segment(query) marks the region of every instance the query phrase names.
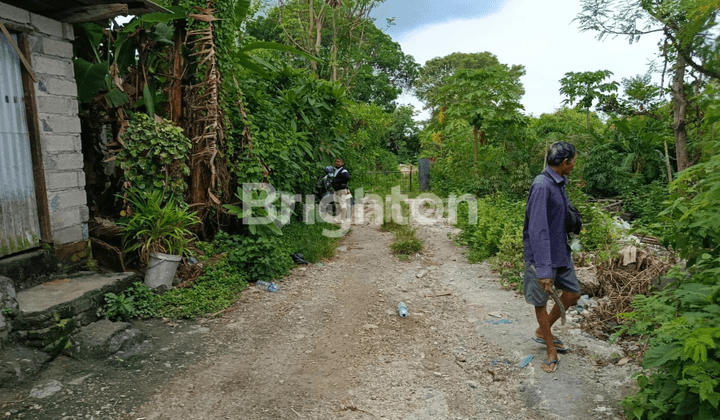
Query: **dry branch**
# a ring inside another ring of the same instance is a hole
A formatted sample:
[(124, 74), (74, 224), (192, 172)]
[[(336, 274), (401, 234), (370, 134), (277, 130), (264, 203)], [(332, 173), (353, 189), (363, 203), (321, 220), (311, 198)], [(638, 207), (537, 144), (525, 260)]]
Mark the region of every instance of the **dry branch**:
[(632, 302), (636, 295), (648, 295), (655, 280), (666, 273), (676, 261), (672, 260), (663, 260), (642, 249), (638, 249), (635, 262), (629, 263), (623, 263), (622, 258), (614, 258), (607, 262), (597, 266), (597, 278), (601, 285), (601, 293), (606, 298), (599, 299), (598, 304), (585, 318), (582, 329), (599, 337), (608, 337), (615, 332), (614, 327), (623, 323), (624, 319), (619, 314), (633, 311)]

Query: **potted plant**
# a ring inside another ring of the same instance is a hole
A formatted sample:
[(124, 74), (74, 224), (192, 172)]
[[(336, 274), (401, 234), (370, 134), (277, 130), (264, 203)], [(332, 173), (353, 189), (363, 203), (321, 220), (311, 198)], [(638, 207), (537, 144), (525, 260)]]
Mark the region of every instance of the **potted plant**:
[(183, 256), (188, 256), (189, 246), (195, 239), (195, 235), (189, 230), (190, 226), (201, 223), (195, 212), (191, 212), (183, 205), (171, 198), (164, 204), (162, 191), (156, 190), (148, 193), (130, 191), (125, 198), (133, 206), (133, 214), (125, 217), (118, 222), (124, 233), (124, 243), (126, 247), (126, 252), (138, 251), (141, 262), (146, 264), (145, 284), (149, 287), (154, 289), (164, 285), (170, 289), (178, 266)]

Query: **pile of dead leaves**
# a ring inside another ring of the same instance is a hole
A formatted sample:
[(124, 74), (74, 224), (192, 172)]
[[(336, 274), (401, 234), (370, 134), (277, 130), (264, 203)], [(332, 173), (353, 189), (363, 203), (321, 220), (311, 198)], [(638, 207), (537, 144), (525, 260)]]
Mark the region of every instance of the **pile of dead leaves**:
[(627, 245), (620, 250), (619, 255), (597, 266), (596, 273), (601, 289), (597, 305), (585, 318), (582, 326), (583, 330), (601, 338), (607, 338), (615, 332), (615, 327), (625, 322), (619, 314), (633, 311), (632, 303), (634, 296), (642, 294), (647, 296), (657, 280), (666, 273), (677, 262), (672, 258), (662, 259), (652, 254), (645, 248), (639, 248), (633, 245)]

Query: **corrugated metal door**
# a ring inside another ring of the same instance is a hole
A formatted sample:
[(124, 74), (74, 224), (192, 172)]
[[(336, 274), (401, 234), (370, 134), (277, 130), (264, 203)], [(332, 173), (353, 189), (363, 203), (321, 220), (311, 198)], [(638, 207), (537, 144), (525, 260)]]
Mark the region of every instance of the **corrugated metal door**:
[[(26, 120), (20, 59), (4, 34), (0, 33), (0, 256), (6, 255), (38, 246), (40, 235), (30, 145)], [(17, 37), (13, 34), (13, 39), (17, 42)]]

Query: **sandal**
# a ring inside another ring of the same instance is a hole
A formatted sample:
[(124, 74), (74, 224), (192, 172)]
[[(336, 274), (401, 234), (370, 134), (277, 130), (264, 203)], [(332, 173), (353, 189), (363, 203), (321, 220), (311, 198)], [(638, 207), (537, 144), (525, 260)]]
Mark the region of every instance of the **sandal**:
[(559, 359), (555, 359), (550, 361), (545, 360), (543, 361), (544, 365), (548, 366), (551, 370), (547, 370), (543, 365), (543, 371), (544, 371), (548, 373), (552, 373), (556, 371), (559, 363)]
[[(556, 338), (553, 342), (555, 345), (556, 351), (560, 353), (564, 353), (568, 351), (569, 350), (560, 339)], [(533, 338), (533, 342), (534, 341), (541, 344), (546, 345), (544, 338), (536, 336)]]

